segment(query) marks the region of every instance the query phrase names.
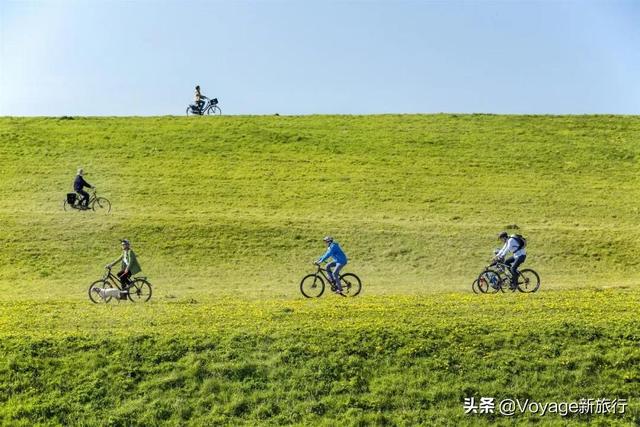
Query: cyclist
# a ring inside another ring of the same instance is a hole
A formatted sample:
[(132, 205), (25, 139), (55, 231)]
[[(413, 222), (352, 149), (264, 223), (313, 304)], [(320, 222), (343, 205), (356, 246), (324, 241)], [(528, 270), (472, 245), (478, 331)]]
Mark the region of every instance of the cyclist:
[(503, 242), (503, 247), (498, 251), (493, 261), (502, 260), (509, 252), (513, 255), (504, 261), (504, 263), (509, 266), (512, 278), (511, 279), (510, 289), (514, 290), (517, 286), (517, 281), (519, 274), (518, 267), (525, 262), (526, 258), (525, 240), (521, 235), (515, 235), (509, 236), (507, 232), (503, 231), (498, 236), (499, 240)]
[(203, 108), (205, 104), (204, 98), (205, 99), (209, 99), (209, 98), (201, 94), (199, 85), (198, 84), (195, 88), (194, 100), (196, 105), (201, 112)]
[(83, 179), (83, 169), (79, 168), (76, 175), (73, 186), (75, 192), (81, 195), (82, 197), (80, 205), (82, 209), (88, 209), (89, 195), (83, 188), (86, 187), (91, 188), (95, 188)]
[(123, 252), (121, 256), (105, 267), (110, 268), (118, 262), (121, 262), (121, 271), (117, 273), (117, 277), (118, 277), (125, 290), (128, 288), (131, 283), (130, 279), (132, 275), (139, 273), (141, 269), (134, 252), (131, 248), (130, 241), (124, 238), (121, 242)]
[(336, 289), (336, 293), (344, 296), (340, 281), (340, 272), (342, 269), (348, 262), (347, 257), (337, 242), (331, 236), (327, 236), (323, 238), (323, 240), (327, 247), (325, 254), (316, 261), (315, 264), (319, 265), (331, 256), (332, 260), (327, 266), (327, 272), (331, 281), (335, 283)]

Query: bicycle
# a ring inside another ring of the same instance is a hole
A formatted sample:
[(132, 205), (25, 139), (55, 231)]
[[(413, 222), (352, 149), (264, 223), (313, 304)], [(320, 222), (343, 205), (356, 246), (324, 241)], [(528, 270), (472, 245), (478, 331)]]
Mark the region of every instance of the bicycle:
[(524, 293), (532, 293), (537, 291), (540, 286), (540, 278), (537, 272), (532, 269), (524, 269), (519, 271), (517, 284), (516, 288), (511, 286), (512, 280), (512, 275), (510, 270), (510, 266), (502, 261), (497, 261), (485, 267), (478, 277), (477, 282), (478, 289), (483, 293), (497, 293), (498, 291), (505, 292), (505, 287), (515, 293), (516, 289)]
[[(332, 291), (334, 293), (337, 289), (334, 282), (330, 280), (327, 269), (317, 264), (317, 271), (304, 277), (300, 283), (300, 292), (307, 298), (319, 297), (324, 293), (325, 287), (325, 281), (329, 283)], [(340, 274), (340, 279), (342, 287), (342, 294), (345, 296), (355, 297), (360, 293), (362, 288), (361, 281), (358, 276), (352, 273)]]
[(204, 115), (205, 113), (208, 115), (221, 115), (221, 110), (218, 105), (218, 101), (217, 97), (212, 99), (209, 99), (205, 106), (201, 110), (198, 105), (192, 104), (187, 107), (186, 112), (186, 116), (195, 115)]
[(96, 195), (96, 189), (94, 188), (91, 192), (87, 207), (82, 206), (81, 197), (76, 193), (67, 193), (67, 196), (63, 202), (63, 208), (65, 211), (69, 211), (73, 209), (80, 210), (90, 210), (109, 213), (111, 209), (111, 202), (107, 198), (100, 196), (100, 197)]
[(132, 278), (130, 284), (126, 287), (122, 287), (119, 279), (111, 271), (111, 267), (107, 266), (103, 277), (90, 285), (88, 292), (90, 300), (94, 303), (108, 303), (114, 298), (121, 300), (129, 299), (132, 302), (148, 302), (152, 295), (152, 287), (145, 276), (141, 276)]

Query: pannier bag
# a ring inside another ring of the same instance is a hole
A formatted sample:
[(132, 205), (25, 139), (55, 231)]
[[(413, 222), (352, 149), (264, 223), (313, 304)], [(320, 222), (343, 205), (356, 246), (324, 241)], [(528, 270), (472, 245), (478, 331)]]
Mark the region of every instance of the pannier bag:
[(74, 193), (67, 193), (67, 203), (71, 205), (72, 205), (75, 203), (77, 195)]

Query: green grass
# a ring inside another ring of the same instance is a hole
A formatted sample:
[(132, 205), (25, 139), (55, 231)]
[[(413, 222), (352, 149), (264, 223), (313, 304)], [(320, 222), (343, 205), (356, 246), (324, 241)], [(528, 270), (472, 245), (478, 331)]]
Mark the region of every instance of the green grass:
[[(377, 116), (89, 118), (0, 118), (0, 407), (0, 423), (13, 424), (212, 425), (224, 424), (429, 425), (512, 423), (505, 418), (463, 416), (462, 399), (467, 396), (526, 397), (542, 402), (590, 397), (632, 398), (627, 417), (568, 417), (570, 423), (639, 424), (637, 319), (640, 237), (638, 226), (640, 117), (626, 116), (383, 115)], [(529, 237), (527, 267), (536, 268), (543, 280), (539, 295), (470, 295), (470, 285), (497, 245), (496, 234), (506, 228)], [(125, 303), (102, 307), (90, 305), (86, 293), (89, 284), (101, 276), (103, 266), (117, 257), (122, 236), (131, 239), (144, 271), (155, 287), (152, 302), (145, 307)], [(351, 258), (346, 270), (358, 273), (364, 282), (363, 296), (343, 301), (328, 295), (317, 301), (302, 300), (297, 284), (323, 250), (322, 236), (333, 234)], [(79, 165), (113, 206), (112, 213), (64, 212), (61, 204)], [(562, 417), (519, 417), (520, 422), (565, 423)]]
[(0, 325), (0, 352), (6, 355), (0, 365), (0, 418), (8, 425), (32, 425), (38, 422), (67, 425), (77, 423), (123, 426), (142, 425), (293, 425), (512, 425), (512, 418), (495, 415), (464, 415), (463, 402), (465, 397), (528, 398), (539, 402), (578, 401), (582, 398), (630, 398), (626, 415), (587, 416), (519, 415), (515, 419), (522, 423), (566, 424), (629, 425), (640, 422), (638, 305), (640, 293), (636, 291), (548, 291), (533, 295), (511, 294), (496, 298), (459, 293), (418, 296), (365, 296), (359, 299), (281, 300), (257, 301), (222, 298), (214, 303), (157, 303), (139, 307), (127, 303), (90, 307), (84, 302), (52, 303), (45, 305), (34, 302), (0, 303), (3, 316)]

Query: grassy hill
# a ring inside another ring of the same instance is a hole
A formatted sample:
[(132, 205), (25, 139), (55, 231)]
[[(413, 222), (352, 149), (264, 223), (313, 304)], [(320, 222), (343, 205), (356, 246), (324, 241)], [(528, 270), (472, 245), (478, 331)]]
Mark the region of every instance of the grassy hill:
[[(0, 118), (0, 425), (361, 425), (512, 425), (516, 423), (550, 425), (636, 425), (640, 423), (638, 321), (640, 231), (637, 227), (640, 117), (611, 116), (382, 115), (378, 116), (89, 118)], [(543, 279), (539, 294), (472, 295), (470, 284), (498, 244), (495, 235), (503, 229), (520, 232), (529, 238), (527, 266), (535, 268)], [(103, 266), (117, 257), (122, 237), (131, 239), (144, 271), (154, 286), (154, 298), (145, 306), (114, 302), (108, 306), (92, 306), (86, 295), (88, 285), (101, 276)], [(538, 402), (573, 401), (583, 398), (625, 398), (631, 401), (624, 416), (463, 415), (465, 397), (528, 398)], [(365, 292), (353, 300), (327, 295), (319, 300), (303, 300), (297, 284), (323, 250), (322, 236), (333, 234), (351, 258), (347, 269), (362, 276)], [(112, 213), (64, 212), (61, 204), (79, 165), (85, 168), (87, 180), (113, 202)]]
[[(3, 224), (0, 257), (11, 261), (1, 268), (0, 289), (11, 287), (19, 277), (21, 297), (82, 298), (87, 285), (100, 275), (102, 266), (117, 256), (119, 238), (128, 236), (161, 296), (202, 297), (224, 293), (297, 297), (296, 284), (323, 249), (321, 236), (334, 234), (352, 259), (348, 268), (361, 274), (370, 293), (420, 293), (438, 290), (465, 290), (496, 247), (495, 233), (513, 224), (530, 239), (528, 265), (540, 271), (544, 288), (626, 285), (636, 283), (640, 235), (637, 228), (640, 119), (635, 117), (601, 116), (548, 117), (544, 116), (439, 115), (431, 116), (355, 116), (175, 118), (0, 118), (0, 200), (0, 220)], [(87, 180), (114, 203), (109, 216), (62, 211), (62, 201), (79, 166), (85, 167)]]

